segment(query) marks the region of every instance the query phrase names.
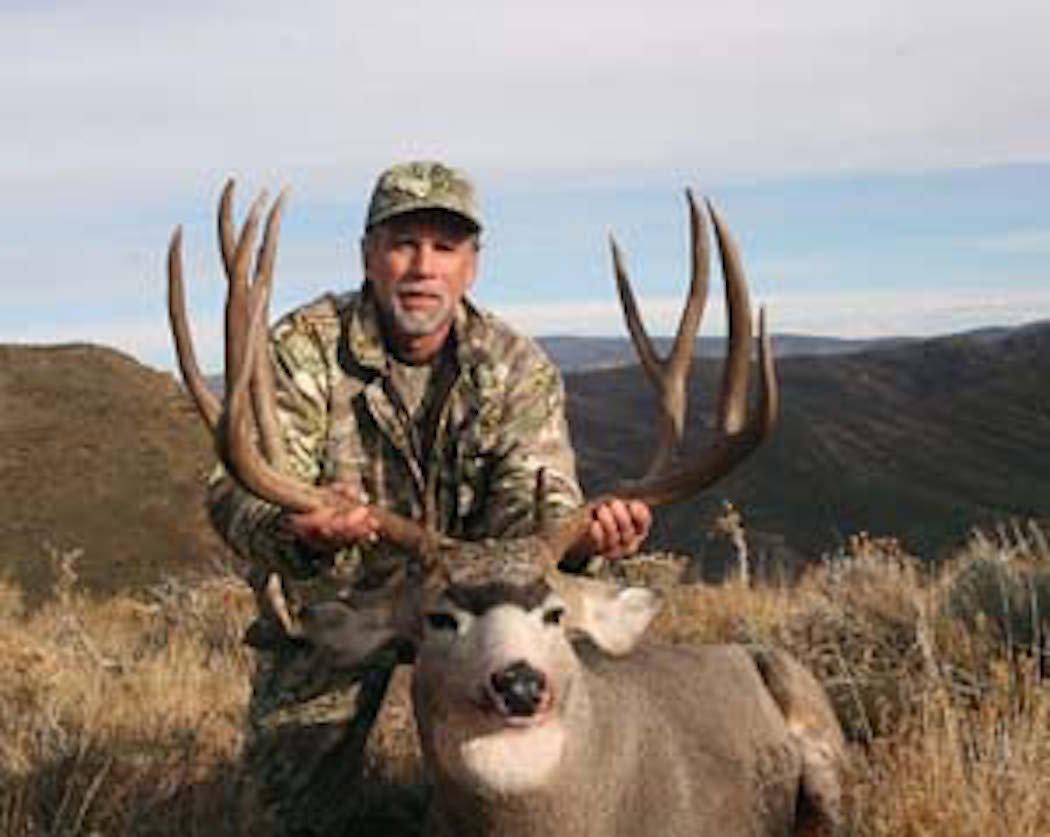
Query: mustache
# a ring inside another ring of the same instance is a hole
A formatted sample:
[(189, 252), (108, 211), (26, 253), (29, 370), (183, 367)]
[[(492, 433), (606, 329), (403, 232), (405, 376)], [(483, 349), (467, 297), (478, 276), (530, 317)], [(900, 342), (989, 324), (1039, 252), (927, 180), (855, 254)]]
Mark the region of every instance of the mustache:
[(416, 281), (403, 281), (398, 284), (395, 293), (396, 296), (414, 295), (424, 295), (442, 299), (448, 297), (448, 290), (442, 283), (425, 280), (420, 280)]

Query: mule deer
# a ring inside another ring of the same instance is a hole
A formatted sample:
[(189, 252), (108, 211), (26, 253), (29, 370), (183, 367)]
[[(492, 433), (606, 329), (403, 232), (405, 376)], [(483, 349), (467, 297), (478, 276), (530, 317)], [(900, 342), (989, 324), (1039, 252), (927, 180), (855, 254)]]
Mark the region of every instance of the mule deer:
[[(393, 584), (381, 591), (348, 590), (342, 598), (292, 612), (274, 575), (266, 599), (291, 638), (325, 648), (338, 664), (356, 664), (393, 640), (409, 641), (416, 648), (413, 699), (426, 770), (434, 789), (426, 833), (438, 835), (572, 835), (777, 835), (833, 828), (838, 820), (843, 737), (822, 689), (809, 673), (784, 652), (739, 646), (667, 647), (639, 642), (660, 604), (649, 589), (616, 586), (559, 571), (559, 559), (591, 519), (589, 504), (565, 519), (538, 522), (535, 535), (519, 539), (460, 543), (379, 507), (374, 509), (382, 536), (407, 555)], [(738, 253), (720, 217), (709, 204), (725, 279), (730, 328), (713, 444), (689, 462), (675, 455), (684, 426), (686, 379), (707, 290), (709, 260), (705, 216), (689, 194), (693, 281), (670, 357), (658, 358), (641, 323), (619, 249), (612, 243), (615, 272), (632, 339), (661, 397), (660, 437), (653, 465), (643, 480), (618, 487), (612, 494), (660, 505), (692, 495), (731, 470), (757, 446), (774, 425), (779, 397), (769, 338), (760, 315), (759, 362), (761, 382), (758, 408), (748, 409), (752, 313)], [(321, 485), (303, 485), (282, 473), (265, 331), (283, 195), (270, 210), (253, 277), (248, 276), (263, 203), (257, 201), (238, 237), (231, 221), (232, 181), (220, 201), (220, 242), (228, 279), (225, 402), (219, 402), (207, 389), (195, 361), (184, 308), (179, 229), (169, 248), (169, 302), (180, 367), (227, 469), (246, 490), (297, 512), (348, 501)]]

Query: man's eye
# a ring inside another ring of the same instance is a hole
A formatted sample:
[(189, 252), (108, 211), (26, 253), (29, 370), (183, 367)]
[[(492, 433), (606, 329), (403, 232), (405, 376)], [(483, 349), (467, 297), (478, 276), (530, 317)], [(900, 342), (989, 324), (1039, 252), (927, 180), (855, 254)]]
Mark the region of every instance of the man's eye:
[(435, 630), (445, 630), (454, 631), (458, 629), (458, 621), (453, 615), (443, 612), (436, 612), (427, 614), (426, 619), (429, 626)]
[(543, 623), (551, 625), (560, 625), (564, 617), (565, 611), (564, 607), (553, 607), (543, 613)]

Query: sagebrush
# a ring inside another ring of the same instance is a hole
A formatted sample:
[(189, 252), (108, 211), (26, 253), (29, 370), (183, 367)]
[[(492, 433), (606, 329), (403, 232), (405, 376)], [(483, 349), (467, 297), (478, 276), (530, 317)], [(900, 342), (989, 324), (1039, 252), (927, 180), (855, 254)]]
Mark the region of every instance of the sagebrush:
[[(1009, 835), (1032, 837), (1050, 834), (1050, 602), (1050, 551), (1042, 529), (1032, 523), (974, 536), (953, 560), (933, 569), (910, 556), (894, 539), (857, 536), (839, 553), (816, 564), (793, 586), (673, 586), (652, 633), (666, 641), (688, 643), (722, 641), (773, 644), (789, 649), (814, 670), (825, 684), (852, 743), (848, 833), (858, 835)], [(133, 597), (93, 600), (77, 592), (73, 555), (59, 556), (55, 595), (42, 607), (29, 609), (13, 583), (0, 588), (0, 834), (16, 837), (89, 834), (180, 835), (265, 834), (267, 830), (238, 761), (252, 658), (240, 640), (253, 608), (246, 587), (232, 575), (163, 585)], [(383, 834), (415, 832), (419, 824), (419, 767), (407, 694), (407, 672), (401, 672), (370, 747), (372, 796)], [(632, 572), (645, 577), (644, 560)]]

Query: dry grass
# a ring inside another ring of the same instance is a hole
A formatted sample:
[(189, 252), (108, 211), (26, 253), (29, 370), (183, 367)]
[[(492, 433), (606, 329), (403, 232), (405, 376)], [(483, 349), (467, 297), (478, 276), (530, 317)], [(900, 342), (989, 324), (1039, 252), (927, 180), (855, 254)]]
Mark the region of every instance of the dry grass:
[(1041, 528), (1033, 525), (998, 532), (994, 537), (977, 534), (951, 562), (929, 574), (892, 539), (853, 538), (845, 552), (810, 570), (794, 588), (686, 587), (673, 591), (666, 611), (655, 626), (657, 634), (673, 642), (734, 641), (772, 643), (788, 648), (820, 675), (853, 746), (849, 833), (859, 835), (1004, 835), (1031, 837), (1050, 834), (1050, 597), (1050, 550)]
[[(794, 587), (675, 587), (653, 633), (672, 642), (736, 641), (774, 643), (790, 649), (820, 674), (853, 744), (848, 833), (860, 835), (1050, 835), (1050, 599), (1050, 550), (1043, 532), (1033, 525), (976, 537), (952, 562), (928, 573), (893, 540), (855, 537), (842, 553), (813, 568)], [(0, 727), (0, 835), (266, 833), (242, 784), (237, 761), (250, 661), (238, 641), (252, 605), (238, 582), (229, 579), (155, 589), (149, 596), (95, 602), (76, 595), (68, 570), (52, 604), (28, 613), (14, 587), (0, 587)], [(375, 770), (387, 787), (414, 777), (403, 677), (374, 742)]]
[(72, 567), (67, 555), (54, 600), (29, 613), (13, 586), (0, 586), (0, 662), (6, 675), (0, 679), (0, 835), (149, 834), (215, 834), (237, 791), (236, 763), (248, 686), (249, 659), (239, 640), (251, 605), (236, 579), (217, 579), (190, 586), (165, 586), (137, 599), (123, 597), (94, 602), (74, 592)]

